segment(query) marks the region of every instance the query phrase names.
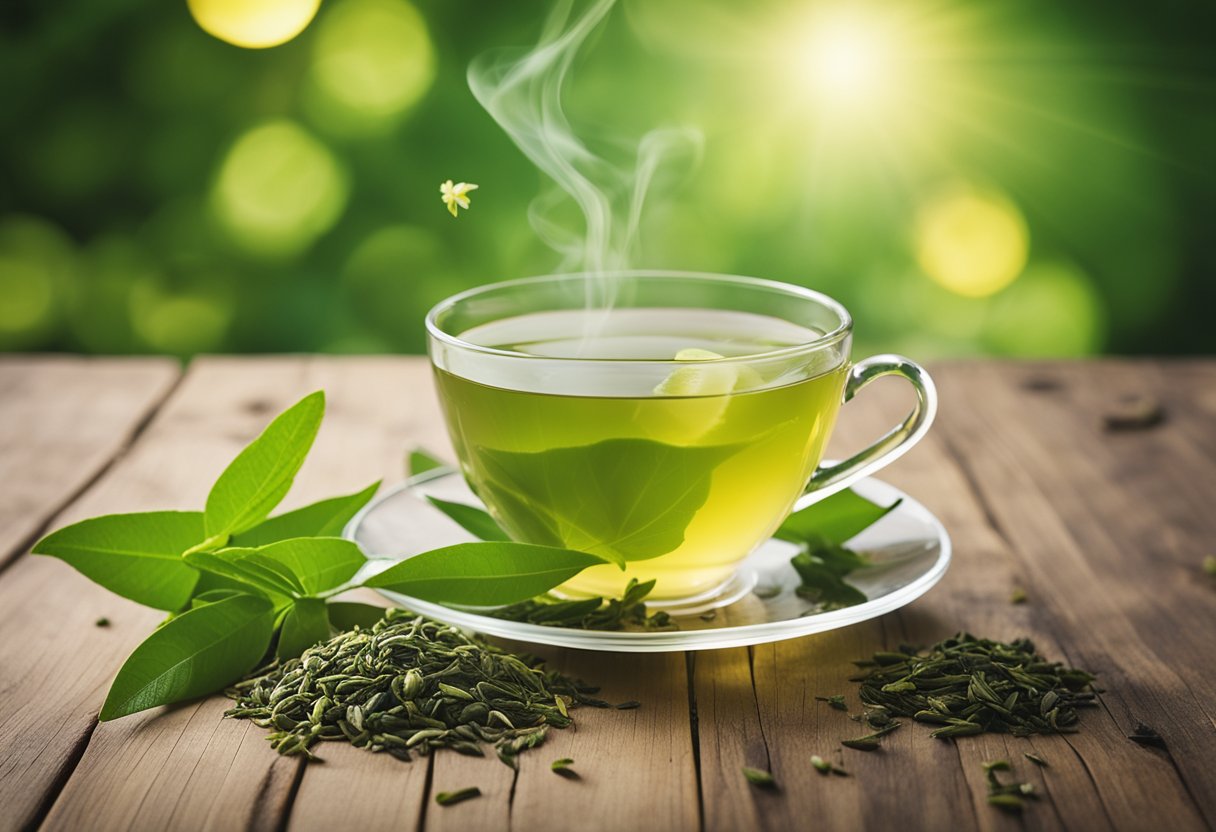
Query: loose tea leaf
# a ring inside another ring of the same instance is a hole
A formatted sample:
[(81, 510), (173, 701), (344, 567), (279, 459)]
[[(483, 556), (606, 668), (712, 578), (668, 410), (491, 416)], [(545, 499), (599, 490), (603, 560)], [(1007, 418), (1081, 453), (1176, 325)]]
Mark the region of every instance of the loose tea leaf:
[(635, 579), (631, 579), (620, 599), (605, 599), (599, 596), (576, 600), (565, 600), (548, 594), (542, 595), (492, 611), (490, 615), (502, 619), (558, 627), (574, 627), (591, 630), (617, 630), (628, 627), (646, 630), (674, 629), (675, 625), (669, 615), (663, 611), (648, 613), (644, 599), (655, 585), (655, 580), (640, 583)]
[(1025, 798), (1038, 798), (1037, 791), (1032, 783), (1002, 783), (997, 775), (998, 771), (1012, 771), (1011, 765), (1006, 759), (982, 763), (987, 782), (989, 804), (1004, 811), (1020, 813), (1024, 809)]
[(1014, 588), (1010, 594), (1010, 603), (1016, 605), (1025, 603), (1028, 599), (1027, 593), (1021, 588)]
[(1166, 749), (1167, 747), (1165, 740), (1157, 731), (1141, 722), (1137, 724), (1133, 732), (1128, 738), (1137, 743), (1143, 745)]
[(827, 697), (815, 696), (816, 700), (828, 703), (834, 709), (847, 712), (848, 707), (844, 699), (843, 695), (834, 695)]
[(436, 794), (436, 802), (442, 806), (448, 806), (456, 804), (466, 800), (481, 796), (480, 788), (476, 787), (470, 787), (451, 792), (440, 792)]
[(1036, 765), (1042, 767), (1049, 767), (1049, 764), (1042, 758), (1032, 753), (1024, 752), (1023, 756)]
[(747, 781), (752, 784), (764, 788), (776, 788), (776, 782), (771, 773), (767, 771), (746, 766), (742, 768), (742, 772)]
[(829, 775), (832, 770), (832, 764), (828, 762), (818, 755), (813, 755), (811, 758), (811, 765), (822, 775)]
[(561, 758), (551, 763), (551, 770), (561, 776), (572, 778), (578, 777), (571, 767), (575, 761), (570, 758)]
[(95, 622), (95, 626), (101, 628), (105, 628), (110, 627), (111, 623), (109, 619), (105, 617), (100, 617)]
[(1216, 577), (1216, 555), (1208, 555), (1203, 559), (1202, 566), (1204, 572), (1210, 576)]
[(992, 732), (1026, 736), (1038, 733), (1068, 733), (1077, 731), (1078, 708), (1096, 705), (1092, 674), (1049, 661), (1038, 655), (1032, 642), (1023, 638), (1008, 644), (960, 633), (921, 652), (908, 648), (895, 652), (879, 652), (859, 664), (864, 671), (853, 680), (860, 682), (860, 698), (866, 705), (884, 708), (885, 712), (940, 726), (931, 734), (939, 739)]
[(1143, 430), (1161, 423), (1165, 417), (1165, 411), (1159, 400), (1150, 395), (1128, 395), (1113, 403), (1103, 417), (1104, 426), (1109, 431)]
[(317, 741), (337, 740), (406, 760), (442, 747), (480, 756), (483, 744), (493, 744), (502, 762), (514, 768), (517, 754), (543, 744), (548, 727), (565, 728), (574, 722), (568, 711), (574, 704), (609, 707), (591, 696), (596, 690), (545, 668), (535, 659), (511, 654), (450, 626), (401, 610), (389, 610), (370, 630), (354, 629), (304, 651), (299, 658), (274, 662), (257, 675), (228, 689), (236, 705), (225, 714), (275, 730), (268, 738), (281, 754), (308, 754)]

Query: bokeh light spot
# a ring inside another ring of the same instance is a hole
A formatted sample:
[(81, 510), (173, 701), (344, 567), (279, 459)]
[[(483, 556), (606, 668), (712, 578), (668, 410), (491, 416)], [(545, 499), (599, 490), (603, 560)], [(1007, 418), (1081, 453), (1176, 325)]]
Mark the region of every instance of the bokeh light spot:
[(130, 315), (135, 333), (154, 351), (183, 356), (217, 350), (223, 344), (232, 315), (230, 305), (217, 297), (200, 292), (172, 294), (149, 282), (136, 287), (130, 297)]
[(305, 104), (320, 123), (338, 132), (356, 133), (377, 131), (392, 125), (426, 93), (435, 77), (435, 55), (424, 19), (412, 5), (404, 0), (345, 0), (334, 5), (320, 21), (315, 41)]
[(1025, 220), (1015, 205), (998, 193), (959, 189), (939, 196), (926, 203), (919, 213), (916, 234), (916, 256), (922, 271), (942, 286), (964, 297), (984, 297), (996, 293), (1014, 281), (1025, 267), (1029, 248), (1029, 236)]
[(986, 328), (985, 341), (996, 353), (1019, 357), (1064, 357), (1088, 355), (1099, 351), (1102, 346), (1106, 329), (1105, 312), (1096, 289), (1089, 277), (1074, 266), (1061, 263), (1033, 264), (1014, 285), (993, 300)]
[(288, 256), (300, 252), (333, 226), (345, 209), (348, 192), (347, 177), (334, 155), (326, 146), (292, 121), (275, 121), (251, 129), (237, 140), (223, 161), (212, 192), (212, 207), (224, 228), (235, 241), (248, 251), (273, 256)]
[(36, 346), (57, 323), (62, 296), (70, 289), (75, 265), (74, 246), (64, 233), (55, 226), (39, 218), (24, 216), (9, 216), (0, 220), (0, 350)]
[(319, 7), (321, 0), (188, 0), (189, 10), (200, 27), (218, 39), (246, 48), (265, 48), (279, 45), (295, 37), (311, 22)]

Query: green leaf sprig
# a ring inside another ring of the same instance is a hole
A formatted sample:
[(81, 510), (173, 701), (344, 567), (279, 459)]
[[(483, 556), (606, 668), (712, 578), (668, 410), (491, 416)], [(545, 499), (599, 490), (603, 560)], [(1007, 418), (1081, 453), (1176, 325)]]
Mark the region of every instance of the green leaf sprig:
[(799, 545), (801, 550), (790, 560), (801, 581), (796, 594), (815, 603), (818, 611), (838, 609), (866, 602), (867, 596), (844, 579), (852, 572), (870, 565), (869, 559), (845, 546), (846, 542), (894, 510), (902, 499), (884, 507), (873, 503), (850, 490), (843, 490), (790, 515), (774, 533), (774, 537)]
[[(210, 490), (203, 511), (159, 511), (94, 517), (55, 531), (34, 545), (33, 553), (59, 558), (99, 585), (140, 604), (169, 612), (169, 616), (130, 656), (119, 671), (99, 715), (102, 721), (217, 691), (247, 674), (270, 655), (286, 661), (336, 633), (381, 619), (384, 610), (367, 604), (330, 601), (334, 596), (360, 585), (389, 590), (432, 602), (476, 606), (511, 605), (544, 593), (588, 566), (622, 562), (616, 557), (494, 539), (442, 548), (407, 559), (366, 580), (357, 579), (367, 560), (357, 545), (338, 536), (377, 491), (378, 481), (353, 494), (331, 498), (274, 517), (269, 516), (289, 491), (317, 435), (325, 410), (324, 394), (318, 390), (282, 413), (225, 468)], [(432, 465), (430, 458), (414, 453), (411, 465)]]

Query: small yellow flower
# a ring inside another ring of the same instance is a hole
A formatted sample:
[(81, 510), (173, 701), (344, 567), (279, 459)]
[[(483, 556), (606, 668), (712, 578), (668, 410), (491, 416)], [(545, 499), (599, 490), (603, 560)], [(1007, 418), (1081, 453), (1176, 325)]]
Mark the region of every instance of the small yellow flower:
[(447, 205), (449, 211), (455, 218), (458, 214), (458, 207), (468, 209), (470, 205), (468, 193), (477, 189), (477, 185), (464, 182), (453, 184), (452, 180), (448, 180), (440, 185), (443, 202)]

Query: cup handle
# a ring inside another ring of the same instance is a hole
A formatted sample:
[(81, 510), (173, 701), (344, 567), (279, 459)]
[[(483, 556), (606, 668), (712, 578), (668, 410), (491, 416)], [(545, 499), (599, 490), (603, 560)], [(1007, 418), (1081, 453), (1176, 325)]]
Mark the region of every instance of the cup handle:
[(796, 511), (847, 487), (893, 462), (913, 447), (927, 432), (936, 414), (938, 400), (935, 385), (926, 371), (918, 364), (903, 356), (887, 354), (870, 357), (857, 363), (850, 368), (843, 395), (843, 403), (847, 403), (870, 381), (885, 375), (897, 375), (909, 380), (916, 392), (917, 400), (912, 410), (902, 423), (865, 449), (849, 458), (831, 465), (819, 467), (811, 476), (804, 494), (795, 504)]

